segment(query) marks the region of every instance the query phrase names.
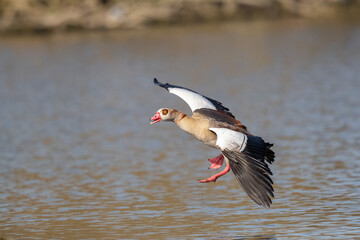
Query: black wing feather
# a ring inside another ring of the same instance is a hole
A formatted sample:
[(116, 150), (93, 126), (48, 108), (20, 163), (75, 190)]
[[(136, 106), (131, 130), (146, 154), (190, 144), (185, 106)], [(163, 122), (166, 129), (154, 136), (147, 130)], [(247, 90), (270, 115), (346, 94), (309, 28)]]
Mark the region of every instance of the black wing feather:
[(159, 86), (169, 91), (168, 88), (178, 88), (187, 90), (193, 92), (202, 96), (208, 100), (219, 110), (223, 112), (227, 115), (232, 117), (235, 118), (235, 116), (231, 113), (227, 107), (223, 106), (221, 102), (218, 101), (200, 94), (197, 92), (187, 88), (170, 84), (168, 83), (164, 83), (166, 84), (159, 82), (155, 77), (154, 79), (154, 84)]
[(274, 197), (273, 181), (269, 176), (273, 174), (264, 160), (266, 155), (269, 150), (268, 145), (260, 137), (252, 136), (247, 136), (247, 147), (241, 152), (226, 150), (226, 149), (222, 152), (229, 160), (230, 167), (239, 183), (242, 188), (254, 202), (265, 207), (269, 207), (272, 202), (271, 198)]

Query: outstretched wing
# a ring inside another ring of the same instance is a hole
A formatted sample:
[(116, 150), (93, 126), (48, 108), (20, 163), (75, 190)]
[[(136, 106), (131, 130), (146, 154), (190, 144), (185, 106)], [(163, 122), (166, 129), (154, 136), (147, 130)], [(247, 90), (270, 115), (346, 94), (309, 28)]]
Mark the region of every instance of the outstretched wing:
[(245, 134), (224, 128), (210, 128), (217, 136), (216, 144), (220, 149), (225, 157), (229, 160), (230, 167), (241, 187), (254, 202), (265, 207), (269, 207), (272, 202), (271, 198), (274, 197), (274, 190), (272, 186), (273, 182), (270, 176), (272, 173), (268, 166), (265, 162), (265, 158), (268, 152), (269, 147), (268, 146), (261, 137), (245, 135)]
[(154, 84), (155, 84), (165, 89), (183, 99), (190, 107), (192, 111), (193, 112), (198, 109), (206, 108), (209, 109), (217, 110), (224, 113), (225, 114), (234, 118), (235, 118), (233, 114), (230, 112), (228, 108), (223, 106), (221, 102), (202, 95), (192, 90), (183, 87), (172, 85), (168, 83), (164, 84), (160, 82), (155, 78), (154, 79)]

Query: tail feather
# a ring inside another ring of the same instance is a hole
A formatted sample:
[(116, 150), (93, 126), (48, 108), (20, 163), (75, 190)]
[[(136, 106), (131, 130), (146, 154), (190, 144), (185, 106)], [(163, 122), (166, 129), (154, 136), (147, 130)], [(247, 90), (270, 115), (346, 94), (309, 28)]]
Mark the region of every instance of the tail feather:
[(275, 160), (275, 154), (273, 150), (271, 150), (271, 146), (272, 148), (273, 144), (271, 144), (267, 142), (266, 142), (265, 159), (268, 163), (272, 164)]

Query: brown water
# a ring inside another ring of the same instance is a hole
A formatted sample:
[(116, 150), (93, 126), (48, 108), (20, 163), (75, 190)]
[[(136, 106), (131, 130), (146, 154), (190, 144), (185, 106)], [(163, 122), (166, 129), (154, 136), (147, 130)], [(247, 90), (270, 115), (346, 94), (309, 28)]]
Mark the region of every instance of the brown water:
[[(360, 239), (360, 24), (344, 22), (275, 21), (161, 28), (118, 33), (85, 33), (36, 36), (3, 36), (0, 41), (0, 236), (6, 239), (298, 239)], [(208, 177), (216, 171), (208, 170), (208, 159), (217, 155), (217, 151), (202, 145), (170, 123), (149, 124), (149, 118), (159, 107), (173, 107), (189, 113), (188, 107), (177, 97), (152, 84), (153, 76), (162, 81), (188, 87), (221, 101), (254, 133), (275, 144), (276, 161), (273, 167), (276, 197), (270, 209), (261, 208), (251, 201), (239, 187), (232, 174), (227, 174), (214, 184), (199, 184), (196, 179)]]

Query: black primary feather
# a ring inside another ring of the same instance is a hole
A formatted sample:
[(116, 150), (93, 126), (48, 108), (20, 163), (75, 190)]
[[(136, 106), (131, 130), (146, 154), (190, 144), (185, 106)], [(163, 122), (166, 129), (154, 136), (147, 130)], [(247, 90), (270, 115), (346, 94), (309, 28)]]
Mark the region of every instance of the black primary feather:
[(273, 181), (269, 176), (273, 174), (264, 160), (269, 148), (267, 144), (260, 137), (252, 136), (248, 136), (246, 148), (241, 152), (232, 151), (224, 149), (223, 153), (229, 160), (230, 167), (241, 187), (253, 201), (262, 206), (269, 207), (272, 202), (271, 198), (274, 197)]
[(159, 86), (169, 91), (169, 88), (178, 88), (187, 90), (193, 92), (202, 96), (208, 100), (219, 110), (223, 112), (227, 115), (234, 118), (236, 117), (231, 113), (227, 107), (223, 106), (221, 102), (218, 101), (200, 94), (197, 92), (187, 88), (170, 84), (168, 83), (165, 84), (160, 82), (159, 82), (155, 77), (153, 81), (154, 83), (154, 84)]

